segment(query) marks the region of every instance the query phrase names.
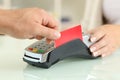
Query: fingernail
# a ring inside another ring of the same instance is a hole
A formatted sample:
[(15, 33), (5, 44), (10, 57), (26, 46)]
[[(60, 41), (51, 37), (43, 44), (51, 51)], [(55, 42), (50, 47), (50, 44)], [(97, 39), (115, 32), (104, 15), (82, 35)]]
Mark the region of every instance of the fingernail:
[(103, 54), (102, 57), (105, 57), (107, 55)]
[(56, 38), (60, 38), (61, 36), (60, 32), (56, 32), (54, 33)]
[(89, 49), (91, 50), (89, 51), (94, 52), (96, 49), (96, 47), (93, 47)]
[(92, 39), (91, 37), (91, 42), (95, 42), (96, 40), (96, 38), (94, 36)]
[(93, 55), (93, 56), (97, 57), (98, 56), (98, 52), (94, 52)]

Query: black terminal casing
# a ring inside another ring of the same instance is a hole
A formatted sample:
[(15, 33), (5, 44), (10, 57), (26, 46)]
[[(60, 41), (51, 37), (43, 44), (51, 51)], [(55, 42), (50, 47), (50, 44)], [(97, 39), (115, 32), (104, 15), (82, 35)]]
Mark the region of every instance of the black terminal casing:
[(68, 57), (78, 57), (88, 59), (93, 59), (98, 58), (93, 56), (92, 55), (89, 49), (84, 43), (82, 43), (84, 42), (79, 39), (75, 39), (75, 40), (70, 41), (56, 48), (52, 51), (50, 52), (48, 56), (47, 61), (43, 63), (37, 62), (32, 62), (27, 60), (23, 58), (24, 61), (31, 65), (43, 68), (48, 68), (59, 61), (64, 59)]

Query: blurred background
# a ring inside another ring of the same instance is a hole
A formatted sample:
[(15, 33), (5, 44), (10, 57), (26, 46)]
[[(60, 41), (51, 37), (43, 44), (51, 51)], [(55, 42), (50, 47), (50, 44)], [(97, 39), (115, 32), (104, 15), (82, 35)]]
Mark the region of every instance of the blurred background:
[[(104, 59), (90, 60), (78, 59), (69, 59), (57, 64), (50, 69), (42, 69), (31, 66), (30, 67), (27, 63), (23, 62), (24, 50), (25, 48), (31, 44), (32, 44), (38, 40), (27, 40), (29, 39), (24, 40), (16, 39), (6, 35), (4, 36), (0, 35), (0, 80), (49, 80), (61, 80), (59, 79), (66, 80), (113, 80), (120, 80), (119, 78), (120, 66), (118, 63), (119, 59), (120, 59), (119, 55), (120, 55), (118, 51), (118, 55), (109, 57)], [(48, 13), (54, 16), (60, 23), (61, 30), (62, 30), (81, 24), (84, 32), (86, 29), (85, 27), (89, 28), (93, 27), (97, 25), (99, 21), (99, 17), (101, 13), (99, 12), (101, 8), (99, 7), (102, 7), (98, 5), (101, 0), (0, 0), (0, 9), (15, 9), (24, 8), (37, 7), (45, 9)]]
[(84, 4), (86, 0), (74, 0), (76, 1), (72, 0), (0, 0), (0, 7), (2, 8), (9, 9), (13, 8), (11, 9), (22, 8), (35, 7), (39, 7), (45, 9), (47, 11), (59, 20), (61, 24), (61, 28), (63, 28), (71, 26), (78, 24), (80, 24), (80, 22), (82, 19), (84, 12), (83, 14), (84, 10)]

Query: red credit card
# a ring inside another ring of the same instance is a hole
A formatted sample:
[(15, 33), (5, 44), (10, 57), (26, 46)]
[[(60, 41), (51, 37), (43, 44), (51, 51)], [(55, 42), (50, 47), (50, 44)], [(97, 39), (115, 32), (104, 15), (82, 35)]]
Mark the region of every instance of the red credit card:
[(65, 43), (75, 39), (81, 39), (82, 41), (82, 30), (80, 25), (76, 26), (72, 28), (65, 30), (61, 32), (61, 37), (59, 39), (55, 40), (55, 47), (58, 47)]

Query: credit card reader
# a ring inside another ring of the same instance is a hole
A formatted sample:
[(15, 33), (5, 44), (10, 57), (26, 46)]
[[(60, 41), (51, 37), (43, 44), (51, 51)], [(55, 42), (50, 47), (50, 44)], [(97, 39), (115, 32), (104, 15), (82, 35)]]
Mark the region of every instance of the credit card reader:
[(78, 57), (88, 59), (93, 59), (98, 58), (93, 56), (92, 55), (89, 49), (89, 46), (93, 44), (89, 41), (90, 35), (83, 35), (83, 40), (82, 40), (78, 38), (71, 40), (63, 44), (58, 47), (55, 46), (55, 42), (54, 41), (49, 44), (46, 41), (46, 39), (43, 39), (34, 43), (26, 48), (25, 49), (25, 53), (23, 59), (26, 62), (31, 65), (43, 68), (48, 68), (59, 61), (69, 57)]

